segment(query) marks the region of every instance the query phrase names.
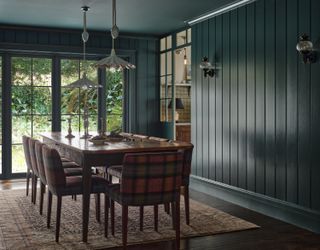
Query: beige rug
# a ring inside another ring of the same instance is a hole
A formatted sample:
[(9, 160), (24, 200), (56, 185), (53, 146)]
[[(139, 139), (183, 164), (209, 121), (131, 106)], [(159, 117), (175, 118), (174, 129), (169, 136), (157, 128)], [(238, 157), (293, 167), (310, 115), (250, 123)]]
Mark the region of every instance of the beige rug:
[[(81, 227), (82, 223), (81, 208), (81, 196), (75, 202), (69, 197), (64, 197), (62, 203), (62, 209), (60, 239), (60, 244), (54, 242), (56, 198), (54, 196), (53, 203), (51, 229), (46, 229), (46, 199), (44, 205), (44, 213), (41, 217), (39, 214), (39, 205), (33, 205), (30, 201), (30, 197), (25, 197), (25, 190), (13, 190), (11, 191), (0, 191), (0, 249), (101, 249), (118, 246), (121, 246), (121, 220), (120, 207), (116, 205), (116, 236), (104, 237), (104, 225), (96, 222), (94, 208), (94, 199), (92, 198), (89, 227), (88, 243), (86, 244), (81, 242)], [(181, 238), (193, 237), (217, 234), (257, 228), (258, 226), (213, 208), (191, 200), (191, 222), (190, 226), (185, 225), (184, 207), (181, 203)], [(139, 211), (135, 208), (129, 208), (128, 238), (129, 244), (140, 244), (144, 242), (148, 242), (170, 240), (175, 238), (174, 231), (172, 230), (171, 217), (163, 211), (163, 205), (159, 209), (159, 232), (153, 231), (153, 211), (152, 207), (145, 207), (144, 232), (139, 232)], [(103, 205), (103, 198), (101, 204)]]

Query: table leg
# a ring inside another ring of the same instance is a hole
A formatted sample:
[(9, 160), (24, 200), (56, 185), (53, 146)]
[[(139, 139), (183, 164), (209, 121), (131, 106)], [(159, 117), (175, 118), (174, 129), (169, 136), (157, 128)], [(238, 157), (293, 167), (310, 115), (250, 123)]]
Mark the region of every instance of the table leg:
[(90, 203), (91, 175), (91, 166), (89, 165), (84, 161), (83, 168), (83, 203), (82, 207), (83, 219), (83, 232), (82, 239), (83, 237), (83, 242), (87, 242), (88, 230), (89, 219)]

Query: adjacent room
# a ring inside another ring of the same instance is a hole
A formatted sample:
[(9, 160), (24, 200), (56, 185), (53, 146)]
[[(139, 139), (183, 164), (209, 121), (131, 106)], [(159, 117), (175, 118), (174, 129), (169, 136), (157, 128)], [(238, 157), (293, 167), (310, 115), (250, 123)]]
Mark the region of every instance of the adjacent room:
[(54, 0), (0, 0), (0, 249), (136, 249), (172, 250), (305, 249), (320, 249), (320, 148), (317, 143), (320, 139), (320, 0), (161, 0)]

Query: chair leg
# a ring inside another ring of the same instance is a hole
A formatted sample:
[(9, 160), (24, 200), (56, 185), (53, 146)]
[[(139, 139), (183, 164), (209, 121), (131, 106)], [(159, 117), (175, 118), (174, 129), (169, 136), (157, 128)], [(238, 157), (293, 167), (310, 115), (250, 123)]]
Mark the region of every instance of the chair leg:
[(32, 172), (31, 179), (31, 201), (33, 204), (34, 200), (34, 180), (35, 176)]
[(122, 237), (123, 245), (123, 249), (126, 249), (127, 243), (127, 233), (128, 217), (128, 206), (126, 205), (122, 205)]
[(108, 237), (108, 217), (109, 213), (108, 215), (110, 205), (110, 201), (108, 196), (105, 192), (105, 237)]
[(36, 175), (34, 178), (34, 198), (33, 203), (36, 204), (37, 189), (37, 182), (38, 178)]
[(175, 211), (175, 206), (174, 202), (171, 202), (171, 206), (172, 216), (172, 225), (174, 230), (175, 228), (175, 218), (176, 220), (175, 216), (176, 218)]
[(99, 224), (100, 222), (100, 193), (96, 193), (98, 194), (95, 194), (95, 198), (96, 212), (96, 219)]
[(48, 193), (48, 199), (47, 214), (47, 228), (50, 228), (51, 216), (52, 200), (52, 194), (49, 190)]
[(154, 227), (155, 231), (159, 232), (158, 231), (158, 205), (154, 205)]
[(41, 181), (40, 188), (40, 215), (44, 214), (43, 213), (43, 203), (45, 190), (45, 186)]
[(31, 169), (27, 168), (26, 181), (27, 181), (26, 184), (26, 196), (30, 195), (29, 194), (29, 190), (30, 176), (30, 170)]
[(170, 214), (170, 204), (169, 203), (165, 203), (164, 205), (164, 209), (167, 214)]
[(144, 215), (144, 207), (142, 206), (140, 206), (140, 231), (143, 231), (143, 227)]
[(176, 199), (175, 204), (175, 211), (172, 212), (175, 213), (175, 223), (176, 239), (176, 249), (179, 250), (180, 248), (180, 193)]
[(189, 225), (190, 223), (190, 215), (189, 200), (189, 186), (185, 186), (184, 189), (184, 198), (185, 208), (186, 224)]
[(111, 200), (111, 213), (110, 211), (111, 215), (111, 232), (114, 237), (115, 233), (115, 205), (113, 200)]
[(58, 242), (59, 242), (60, 225), (61, 217), (61, 210), (62, 196), (57, 196), (57, 209), (56, 213), (57, 211), (56, 218), (56, 228), (55, 241)]

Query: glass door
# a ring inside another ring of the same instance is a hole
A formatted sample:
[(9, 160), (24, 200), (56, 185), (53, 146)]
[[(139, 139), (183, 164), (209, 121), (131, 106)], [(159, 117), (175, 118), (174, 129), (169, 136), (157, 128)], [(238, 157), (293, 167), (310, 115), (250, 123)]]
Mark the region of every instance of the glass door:
[(52, 107), (52, 73), (52, 60), (47, 58), (19, 57), (11, 57), (11, 74), (12, 84), (11, 88), (12, 132), (11, 159), (12, 157), (12, 174), (26, 172), (26, 168), (22, 142), (22, 136), (25, 135), (40, 139), (40, 133), (44, 132), (51, 131)]

